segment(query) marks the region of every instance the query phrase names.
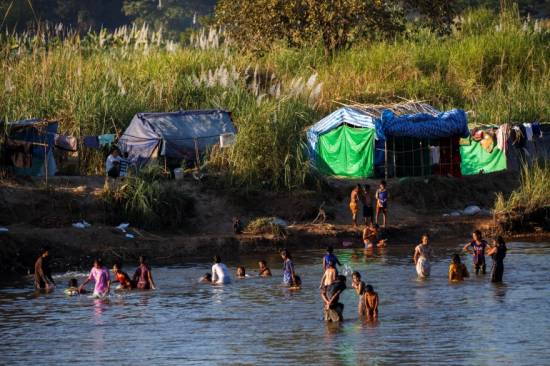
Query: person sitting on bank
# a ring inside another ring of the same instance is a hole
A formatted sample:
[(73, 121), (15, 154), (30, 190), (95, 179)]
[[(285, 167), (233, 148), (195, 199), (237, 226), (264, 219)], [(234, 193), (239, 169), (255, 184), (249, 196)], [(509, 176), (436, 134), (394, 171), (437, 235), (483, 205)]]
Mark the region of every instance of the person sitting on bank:
[(372, 285), (368, 285), (365, 287), (365, 291), (363, 295), (363, 306), (365, 310), (365, 314), (364, 314), (367, 319), (376, 319), (378, 316), (378, 310), (379, 298), (377, 292), (375, 292)]
[(120, 175), (120, 162), (121, 158), (120, 155), (120, 151), (119, 149), (115, 147), (111, 151), (106, 160), (105, 167), (106, 172), (108, 177), (113, 178), (118, 178)]
[(40, 255), (35, 262), (34, 283), (36, 289), (53, 289), (55, 286), (55, 282), (52, 276), (49, 264), (49, 247), (45, 246)]
[(334, 322), (339, 322), (343, 320), (343, 316), (344, 304), (339, 302), (339, 298), (341, 294), (346, 288), (346, 277), (342, 275), (339, 275), (334, 282), (329, 285), (321, 292), (321, 296), (323, 300), (324, 304), (324, 317), (325, 321)]
[(227, 284), (231, 283), (231, 279), (228, 268), (225, 264), (221, 262), (221, 257), (217, 255), (214, 258), (214, 263), (212, 267), (212, 284)]
[(65, 294), (69, 296), (76, 296), (81, 294), (85, 294), (87, 291), (84, 289), (79, 290), (78, 281), (76, 278), (71, 278), (69, 281), (68, 286), (64, 291)]
[(259, 276), (262, 277), (271, 277), (272, 275), (270, 268), (267, 265), (266, 261), (265, 260), (261, 260), (258, 262), (259, 268)]
[(453, 254), (451, 263), (449, 267), (448, 278), (450, 282), (460, 282), (469, 277), (469, 273), (465, 264), (461, 263), (460, 256), (457, 254)]
[(370, 223), (370, 225), (366, 226), (363, 232), (362, 236), (364, 245), (364, 249), (382, 248), (387, 245), (387, 239), (380, 239), (379, 225), (374, 223)]
[(146, 262), (145, 256), (139, 256), (139, 265), (134, 274), (132, 280), (136, 285), (137, 288), (143, 290), (148, 290), (150, 289), (155, 290), (156, 286), (153, 279), (151, 270), (150, 266)]
[(115, 281), (112, 282), (118, 282), (119, 284), (118, 290), (119, 289), (129, 290), (136, 287), (134, 283), (133, 284), (129, 276), (126, 272), (122, 271), (122, 265), (119, 263), (115, 263), (112, 270), (115, 277)]

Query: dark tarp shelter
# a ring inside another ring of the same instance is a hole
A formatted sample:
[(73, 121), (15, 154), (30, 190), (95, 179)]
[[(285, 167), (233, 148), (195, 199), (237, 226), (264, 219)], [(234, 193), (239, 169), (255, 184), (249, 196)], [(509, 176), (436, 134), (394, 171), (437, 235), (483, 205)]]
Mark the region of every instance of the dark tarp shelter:
[(31, 119), (12, 122), (0, 123), (3, 136), (2, 153), (3, 161), (3, 165), (12, 166), (16, 175), (43, 176), (52, 176), (56, 174), (57, 169), (53, 152), (54, 146), (54, 139), (58, 129), (58, 122), (41, 119)]
[(134, 116), (126, 130), (119, 140), (119, 146), (123, 152), (128, 152), (130, 161), (141, 167), (151, 159), (161, 156), (168, 158), (193, 160), (197, 153), (204, 153), (207, 148), (218, 143), (222, 134), (235, 134), (236, 130), (229, 112), (222, 110), (193, 110), (191, 111), (184, 111), (160, 113), (139, 113)]

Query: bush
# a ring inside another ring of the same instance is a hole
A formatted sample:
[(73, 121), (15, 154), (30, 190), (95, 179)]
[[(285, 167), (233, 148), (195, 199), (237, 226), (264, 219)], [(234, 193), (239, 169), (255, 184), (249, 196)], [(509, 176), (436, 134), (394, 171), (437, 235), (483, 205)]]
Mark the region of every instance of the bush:
[(285, 227), (277, 223), (273, 217), (261, 217), (253, 220), (248, 224), (245, 231), (252, 234), (259, 235), (264, 234), (271, 235), (276, 238), (286, 238), (287, 234), (287, 231)]
[(158, 166), (147, 169), (135, 176), (128, 176), (122, 181), (107, 185), (103, 192), (103, 199), (117, 217), (112, 217), (115, 222), (122, 220), (128, 221), (133, 225), (150, 229), (170, 228), (175, 229), (181, 228), (185, 224), (186, 220), (194, 214), (194, 199), (185, 192), (179, 182), (167, 179)]

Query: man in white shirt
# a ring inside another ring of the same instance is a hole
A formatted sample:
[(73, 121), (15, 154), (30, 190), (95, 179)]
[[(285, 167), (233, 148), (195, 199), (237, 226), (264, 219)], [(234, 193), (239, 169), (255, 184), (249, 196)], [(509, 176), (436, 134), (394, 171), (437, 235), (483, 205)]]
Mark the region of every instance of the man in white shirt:
[(215, 284), (229, 284), (231, 281), (230, 275), (228, 270), (225, 264), (221, 263), (221, 259), (220, 256), (215, 256), (214, 259), (214, 264), (212, 267), (212, 283)]
[(106, 163), (106, 167), (105, 165), (107, 175), (112, 178), (118, 178), (120, 174), (120, 151), (116, 148), (111, 151), (111, 152), (107, 158)]

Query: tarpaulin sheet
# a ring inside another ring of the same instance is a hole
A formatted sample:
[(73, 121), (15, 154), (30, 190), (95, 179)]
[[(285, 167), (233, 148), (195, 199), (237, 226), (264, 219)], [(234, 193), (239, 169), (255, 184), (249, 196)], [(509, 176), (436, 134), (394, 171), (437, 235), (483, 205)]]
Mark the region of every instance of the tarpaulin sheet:
[(441, 138), (454, 136), (467, 137), (469, 133), (465, 111), (458, 109), (454, 109), (449, 111), (437, 114), (436, 116), (424, 113), (396, 116), (392, 111), (388, 110), (383, 111), (379, 122), (376, 127), (376, 131), (379, 139), (385, 140), (387, 136), (397, 136), (417, 138)]
[(318, 142), (318, 151), (317, 167), (323, 174), (330, 175), (362, 178), (372, 176), (374, 172), (374, 139), (375, 133), (374, 129), (362, 128), (355, 128), (345, 125), (343, 125), (320, 136)]
[(480, 143), (470, 139), (470, 145), (460, 145), (461, 167), (461, 171), (463, 175), (473, 175), (481, 173), (488, 173), (500, 171), (507, 169), (507, 161), (506, 156), (502, 150), (495, 146), (490, 154)]

